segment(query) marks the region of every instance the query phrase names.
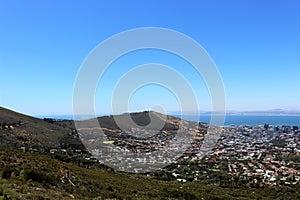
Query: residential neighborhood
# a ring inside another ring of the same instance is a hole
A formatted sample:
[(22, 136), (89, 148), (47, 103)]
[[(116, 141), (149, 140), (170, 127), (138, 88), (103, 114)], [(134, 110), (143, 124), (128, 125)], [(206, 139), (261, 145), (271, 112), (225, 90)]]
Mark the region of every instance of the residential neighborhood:
[[(209, 127), (208, 124), (185, 124), (180, 128), (186, 132), (185, 137), (179, 139), (182, 145), (190, 142), (189, 147), (180, 155), (181, 150), (180, 145), (171, 142), (179, 131), (173, 130), (163, 130), (149, 138), (143, 139), (131, 136), (130, 132), (116, 131), (113, 132), (106, 129), (109, 140), (105, 143), (117, 146), (119, 156), (114, 157), (110, 155), (95, 149), (96, 157), (105, 164), (107, 162), (118, 162), (124, 171), (129, 170), (136, 167), (135, 172), (143, 171), (137, 167), (133, 163), (164, 163), (162, 171), (172, 174), (179, 181), (206, 179), (211, 179), (210, 175), (214, 176), (219, 173), (226, 174), (226, 178), (231, 180), (235, 178), (244, 183), (262, 185), (279, 185), (277, 184), (291, 185), (299, 183), (300, 171), (300, 131), (298, 126), (271, 126), (267, 124), (256, 126), (242, 125), (238, 126), (216, 127)], [(135, 129), (131, 131), (138, 131), (142, 134), (146, 130)], [(188, 173), (181, 168), (189, 168)], [(194, 140), (189, 140), (191, 135)], [(124, 154), (130, 156), (124, 158)], [(129, 164), (128, 166), (128, 159), (131, 159)], [(176, 168), (174, 162), (178, 164)], [(126, 154), (120, 152), (129, 152)], [(178, 159), (174, 161), (173, 157)], [(183, 171), (183, 174), (177, 171)]]

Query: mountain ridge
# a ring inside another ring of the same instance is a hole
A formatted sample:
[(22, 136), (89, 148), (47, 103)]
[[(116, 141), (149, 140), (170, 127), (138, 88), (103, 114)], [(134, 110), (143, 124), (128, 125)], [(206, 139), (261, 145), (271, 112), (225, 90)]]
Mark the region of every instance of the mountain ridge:
[[(58, 120), (50, 118), (46, 118), (42, 119), (26, 115), (0, 106), (0, 145), (5, 146), (10, 146), (19, 148), (24, 147), (37, 146), (49, 148), (61, 148), (69, 142), (79, 146), (82, 145), (77, 134), (76, 128), (73, 120)], [(150, 124), (151, 118), (157, 123), (163, 123), (162, 129), (173, 130), (178, 130), (180, 123), (195, 123), (193, 122), (189, 122), (173, 116), (166, 115), (152, 111), (142, 111), (144, 112), (124, 113), (119, 115), (98, 117), (96, 118), (101, 126), (101, 128), (105, 128), (113, 130), (119, 130), (121, 125), (122, 129), (129, 131), (133, 128), (146, 126)], [(79, 120), (86, 123), (90, 120)]]

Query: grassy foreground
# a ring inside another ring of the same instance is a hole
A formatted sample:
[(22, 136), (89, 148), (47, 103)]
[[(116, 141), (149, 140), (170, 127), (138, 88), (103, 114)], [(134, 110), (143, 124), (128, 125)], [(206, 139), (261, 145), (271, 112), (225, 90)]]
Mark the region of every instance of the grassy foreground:
[(280, 188), (262, 188), (258, 189), (250, 188), (224, 188), (195, 181), (186, 183), (181, 183), (173, 181), (161, 181), (151, 177), (140, 175), (115, 172), (103, 169), (87, 169), (62, 162), (43, 156), (24, 152), (7, 148), (0, 148), (0, 199), (300, 199), (300, 196), (296, 189)]

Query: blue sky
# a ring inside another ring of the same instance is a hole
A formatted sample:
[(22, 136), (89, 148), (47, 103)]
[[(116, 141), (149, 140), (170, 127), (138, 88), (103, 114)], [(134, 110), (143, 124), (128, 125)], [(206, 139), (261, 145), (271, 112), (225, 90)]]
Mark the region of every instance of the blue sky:
[[(300, 1), (261, 1), (257, 0), (245, 1), (210, 1), (127, 1), (69, 1), (65, 0), (59, 1), (29, 1), (8, 1), (0, 0), (0, 67), (1, 71), (0, 86), (0, 105), (9, 108), (32, 115), (49, 114), (72, 114), (72, 95), (75, 79), (81, 64), (91, 50), (104, 40), (113, 35), (129, 29), (144, 27), (163, 27), (179, 31), (191, 37), (204, 47), (216, 64), (222, 77), (226, 91), (227, 110), (259, 110), (280, 108), (284, 109), (299, 110), (300, 106)], [(200, 108), (204, 110), (210, 110), (210, 102), (209, 95), (201, 78), (194, 76), (193, 72), (188, 65), (178, 58), (163, 52), (151, 51), (143, 51), (118, 60), (102, 80), (105, 86), (103, 90), (96, 91), (96, 102), (97, 112), (108, 113), (110, 104), (109, 94), (115, 80), (125, 72), (135, 65), (154, 61), (167, 64), (186, 76), (197, 93)], [(155, 104), (165, 105), (168, 111), (177, 110), (176, 100), (168, 90), (154, 86), (148, 86), (136, 92), (130, 102), (130, 110), (140, 110)]]

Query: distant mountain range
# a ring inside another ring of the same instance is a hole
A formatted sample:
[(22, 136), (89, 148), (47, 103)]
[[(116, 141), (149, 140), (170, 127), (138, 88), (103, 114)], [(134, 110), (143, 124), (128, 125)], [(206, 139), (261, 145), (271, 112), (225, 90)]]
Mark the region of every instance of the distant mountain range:
[(227, 111), (227, 114), (230, 115), (267, 115), (265, 116), (272, 115), (280, 115), (284, 116), (291, 115), (300, 115), (300, 111), (294, 110), (275, 109), (274, 109), (270, 109), (272, 110), (263, 110), (245, 111)]

